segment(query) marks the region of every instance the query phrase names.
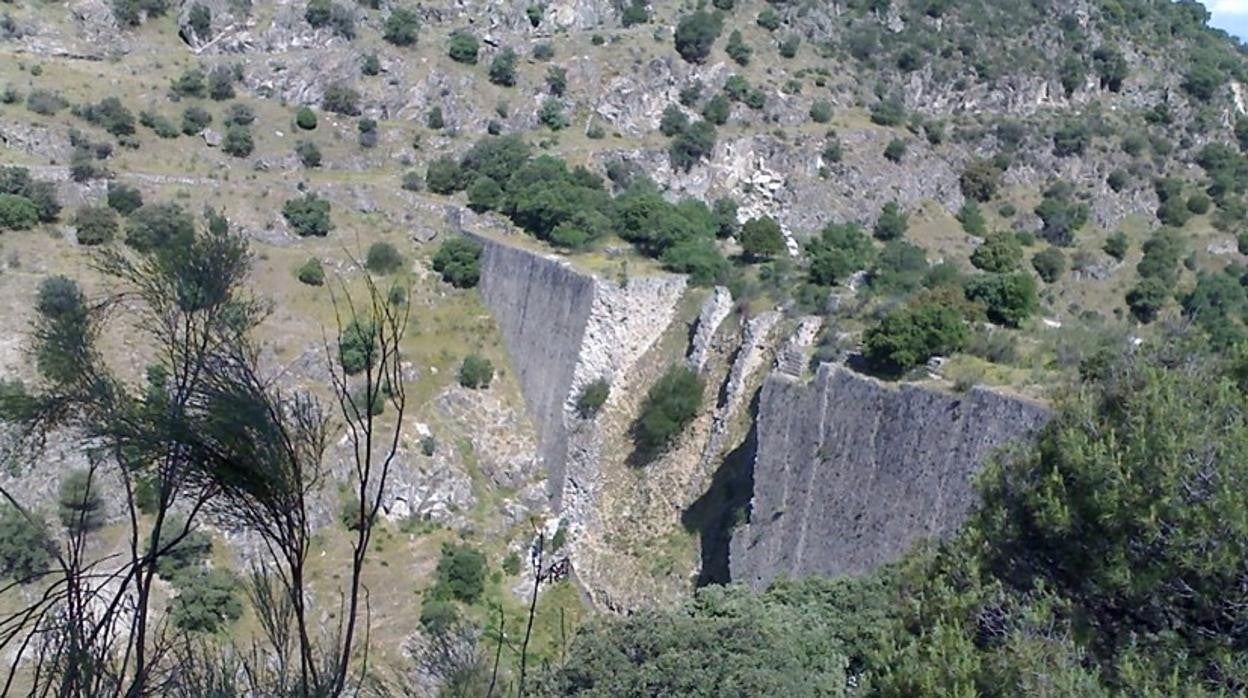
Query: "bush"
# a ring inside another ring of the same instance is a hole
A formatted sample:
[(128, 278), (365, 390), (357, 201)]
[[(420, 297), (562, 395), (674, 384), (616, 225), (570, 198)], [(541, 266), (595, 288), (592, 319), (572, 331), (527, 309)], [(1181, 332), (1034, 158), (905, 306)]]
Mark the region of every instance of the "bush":
[(1120, 261), (1124, 259), (1129, 248), (1129, 240), (1124, 232), (1120, 231), (1116, 231), (1107, 237), (1103, 247), (1103, 250), (1112, 257)]
[(422, 190), (424, 185), (424, 178), (416, 170), (409, 170), (402, 175), (401, 182), (401, 188), (407, 191), (417, 192)]
[(67, 101), (58, 93), (43, 89), (34, 89), (27, 95), (26, 104), (28, 110), (43, 116), (52, 116), (69, 106)]
[(488, 388), (494, 377), (494, 367), (489, 360), (477, 354), (473, 353), (464, 358), (458, 372), (458, 381), (461, 386), (472, 389), (483, 389)]
[(442, 548), (441, 555), (436, 571), (436, 580), (433, 590), (433, 597), (442, 601), (457, 600), (467, 604), (475, 603), (484, 593), (487, 568), (487, 562), (484, 555), (468, 544), (445, 543)]
[(1059, 183), (1046, 190), (1044, 197), (1034, 212), (1042, 219), (1041, 236), (1053, 244), (1060, 246), (1071, 246), (1074, 242), (1076, 233), (1086, 222), (1089, 215), (1088, 205), (1073, 200), (1070, 185)]
[(904, 106), (901, 101), (895, 98), (888, 98), (876, 103), (870, 110), (870, 118), (872, 122), (878, 125), (890, 127), (900, 126), (906, 120), (906, 114)]
[(101, 127), (111, 134), (117, 136), (131, 135), (135, 133), (135, 120), (133, 115), (122, 103), (117, 97), (107, 97), (94, 105), (86, 105), (79, 110), (79, 115), (91, 123)]
[(888, 144), (883, 154), (886, 159), (894, 163), (900, 163), (904, 156), (907, 150), (907, 144), (904, 139), (894, 138)]
[(492, 178), (485, 176), (479, 176), (468, 189), (468, 207), (479, 213), (500, 208), (505, 200), (505, 194), (500, 185)]
[(332, 6), (330, 0), (309, 0), (305, 8), (304, 17), (308, 24), (314, 28), (320, 28), (328, 25), (331, 18)]
[(319, 259), (314, 257), (309, 259), (299, 267), (296, 273), (297, 279), (303, 284), (316, 287), (322, 286), (325, 281), (325, 275), (323, 266)]
[(756, 22), (758, 25), (770, 31), (773, 31), (779, 28), (781, 24), (781, 18), (774, 8), (767, 6), (757, 15)]
[(832, 108), (831, 103), (825, 100), (816, 100), (812, 105), (809, 112), (809, 116), (813, 122), (822, 124), (830, 121), (832, 117)]
[(296, 124), (300, 129), (307, 130), (312, 130), (316, 128), (318, 119), (315, 112), (309, 106), (303, 106), (296, 112)]
[(28, 583), (51, 568), (54, 543), (43, 520), (29, 518), (14, 506), (7, 504), (0, 508), (0, 575), (21, 583)]
[(1082, 121), (1070, 119), (1057, 129), (1053, 137), (1053, 154), (1059, 157), (1081, 156), (1085, 152), (1091, 137), (1087, 125)]
[(177, 240), (186, 240), (194, 235), (194, 220), (186, 211), (176, 204), (157, 203), (144, 205), (131, 214), (127, 223), (125, 243), (140, 252), (147, 252), (167, 247)]
[(908, 228), (908, 216), (901, 211), (896, 201), (885, 204), (873, 229), (873, 236), (882, 241), (887, 241), (901, 238)]
[(660, 121), (659, 130), (664, 136), (671, 137), (679, 134), (685, 131), (689, 125), (688, 119), (683, 111), (678, 107), (674, 105), (670, 105), (665, 108)]
[(233, 70), (221, 65), (211, 71), (208, 76), (208, 96), (215, 101), (222, 101), (233, 99), (235, 95), (234, 84), (234, 75)]
[(58, 493), (58, 509), (61, 522), (71, 533), (86, 533), (102, 527), (105, 521), (104, 501), (99, 492), (99, 483), (101, 476), (97, 473), (93, 475), (88, 470), (75, 470), (68, 474), (60, 485)]
[(402, 256), (394, 246), (386, 242), (375, 242), (369, 246), (366, 254), (365, 267), (370, 271), (377, 274), (390, 274), (400, 269), (403, 265), (404, 261)]
[(286, 201), (282, 209), (283, 217), (299, 237), (325, 237), (333, 227), (330, 218), (331, 205), (329, 201), (321, 198), (313, 193), (308, 193), (304, 196)]
[(582, 419), (589, 419), (597, 415), (609, 397), (609, 383), (604, 379), (599, 379), (583, 387), (577, 399), (576, 406), (577, 412)]
[(178, 594), (171, 603), (170, 618), (175, 627), (186, 632), (216, 633), (242, 616), (243, 606), (237, 594), (240, 582), (233, 574), (225, 570), (200, 568), (187, 573), (179, 579)]
[(188, 23), (197, 39), (203, 41), (211, 37), (211, 21), (212, 17), (211, 10), (206, 6), (196, 1), (191, 7), (188, 16)]
[(416, 43), (419, 29), (419, 18), (415, 11), (402, 7), (394, 7), (386, 19), (383, 26), (383, 37), (387, 42), (400, 47), (412, 46)]
[(985, 235), (986, 231), (986, 221), (978, 204), (973, 200), (968, 200), (958, 212), (957, 217), (962, 226), (963, 230), (969, 234), (981, 237)]
[(1189, 197), (1186, 203), (1188, 209), (1192, 214), (1199, 215), (1203, 215), (1209, 212), (1212, 203), (1209, 197), (1202, 193), (1197, 193)]
[(752, 50), (745, 42), (739, 30), (733, 30), (725, 46), (725, 50), (731, 59), (741, 66), (745, 66), (749, 64), (752, 54)]
[(535, 45), (532, 52), (533, 60), (544, 61), (552, 60), (555, 55), (555, 50), (552, 44), (546, 42), (542, 42)]
[(361, 65), (361, 73), (366, 76), (376, 76), (380, 74), (381, 70), (381, 64), (376, 53), (369, 53), (364, 56)]
[(789, 59), (795, 58), (800, 47), (801, 39), (799, 35), (791, 34), (781, 41), (778, 45), (779, 54), (784, 58)]
[(646, 457), (654, 455), (667, 448), (675, 437), (684, 430), (696, 416), (702, 400), (702, 394), (705, 386), (704, 381), (694, 370), (680, 363), (669, 368), (659, 380), (649, 390), (641, 408), (633, 430), (635, 443), (639, 453)]
[(538, 114), (540, 122), (553, 131), (561, 130), (569, 125), (568, 119), (563, 112), (563, 107), (559, 100), (553, 97), (550, 97), (543, 101)]
[(358, 92), (352, 88), (342, 83), (334, 83), (327, 87), (322, 98), (321, 107), (327, 111), (347, 116), (356, 116), (360, 114)]
[(480, 245), (467, 239), (456, 237), (445, 241), (433, 258), (432, 263), (434, 270), (441, 274), (444, 281), (458, 288), (468, 288), (476, 285), (479, 280), (482, 249)]
[(189, 135), (196, 135), (202, 132), (212, 121), (212, 115), (203, 108), (195, 106), (189, 106), (183, 112), (181, 122), (181, 129), (184, 134)]
[(107, 204), (111, 208), (124, 216), (128, 216), (143, 205), (142, 197), (137, 188), (118, 182), (109, 182), (107, 192)]
[(966, 292), (967, 298), (984, 305), (989, 319), (998, 324), (1017, 328), (1040, 308), (1034, 277), (1026, 273), (1018, 272), (1007, 274), (984, 274), (974, 277), (967, 283)]
[(703, 159), (710, 156), (713, 151), (717, 138), (715, 126), (707, 121), (698, 121), (672, 139), (669, 145), (669, 156), (673, 169), (686, 172)]
[(246, 126), (232, 125), (226, 129), (222, 145), (222, 150), (229, 155), (241, 158), (249, 156), (254, 151), (254, 142), (251, 132)]
[(119, 229), (117, 214), (113, 209), (103, 206), (96, 206), (88, 205), (82, 207), (76, 212), (73, 223), (77, 231), (76, 237), (79, 244), (90, 246), (98, 245), (110, 242), (114, 239)]
[(991, 160), (983, 159), (976, 159), (969, 164), (960, 177), (960, 184), (963, 194), (969, 199), (980, 202), (986, 202), (992, 199), (999, 187), (1002, 172)]
[(709, 55), (712, 45), (722, 31), (722, 24), (717, 16), (702, 10), (698, 10), (680, 18), (674, 33), (675, 48), (685, 61), (692, 63), (700, 63)]
[(866, 269), (871, 263), (874, 256), (874, 248), (861, 227), (855, 224), (827, 224), (819, 235), (806, 243), (806, 255), (809, 260), (808, 276), (811, 283), (822, 286), (830, 286), (842, 281), (854, 272)]
[(625, 28), (646, 23), (650, 20), (649, 13), (645, 0), (632, 0), (624, 9), (621, 16), (621, 20), (622, 24)]
[(184, 70), (171, 84), (171, 92), (180, 97), (187, 97), (202, 98), (206, 90), (206, 76), (197, 66)]
[(370, 148), (375, 147), (378, 139), (377, 130), (377, 123), (374, 119), (368, 118), (361, 118), (357, 124), (358, 138), (359, 145), (364, 148)]
[(457, 62), (469, 65), (475, 65), (478, 59), (479, 47), (479, 41), (473, 34), (462, 30), (457, 30), (450, 35), (449, 57)]
[(196, 568), (208, 558), (212, 551), (213, 546), (211, 536), (203, 530), (193, 528), (188, 531), (185, 518), (176, 514), (170, 514), (162, 524), (161, 535), (157, 545), (158, 554), (157, 571), (162, 578), (176, 583), (183, 574)]
[(430, 192), (441, 194), (451, 194), (461, 188), (461, 181), (462, 173), (459, 164), (447, 157), (441, 157), (429, 163), (426, 173), (425, 182)]
[(376, 358), (377, 328), (373, 323), (357, 319), (351, 321), (343, 330), (339, 338), (339, 360), (344, 372), (348, 375), (356, 375), (368, 368)]
[(898, 374), (925, 363), (934, 356), (951, 354), (962, 349), (968, 341), (970, 333), (957, 301), (946, 294), (932, 294), (918, 298), (907, 305), (892, 310), (863, 334), (863, 354), (875, 370), (888, 374)]
[(39, 222), (39, 212), (34, 203), (24, 196), (6, 193), (0, 193), (0, 229), (19, 230), (30, 229)]
[(722, 125), (726, 123), (731, 113), (731, 104), (729, 98), (723, 94), (716, 94), (707, 102), (703, 109), (702, 114), (703, 118), (709, 123), (717, 125)]
[(301, 140), (296, 143), (295, 151), (302, 165), (309, 168), (319, 167), (322, 163), (322, 154), (318, 147), (314, 142), (306, 140)]
[(251, 107), (243, 103), (235, 102), (227, 107), (223, 119), (223, 123), (228, 126), (230, 125), (249, 126), (254, 122), (256, 117), (254, 112)]
[(765, 216), (748, 220), (741, 228), (739, 239), (745, 254), (750, 260), (760, 260), (776, 256), (786, 251), (784, 235), (780, 227), (772, 218)]
[(488, 77), (491, 82), (497, 85), (508, 87), (514, 86), (516, 81), (515, 68), (518, 58), (516, 53), (509, 48), (498, 53), (491, 62), (488, 71)]
[(1044, 282), (1051, 283), (1057, 281), (1066, 270), (1067, 262), (1065, 255), (1060, 249), (1051, 246), (1033, 256), (1032, 261), (1032, 266)]
[(1017, 236), (1009, 232), (998, 232), (986, 237), (983, 243), (978, 246), (971, 255), (970, 261), (975, 268), (992, 273), (1003, 273), (1015, 271), (1021, 267), (1023, 251)]

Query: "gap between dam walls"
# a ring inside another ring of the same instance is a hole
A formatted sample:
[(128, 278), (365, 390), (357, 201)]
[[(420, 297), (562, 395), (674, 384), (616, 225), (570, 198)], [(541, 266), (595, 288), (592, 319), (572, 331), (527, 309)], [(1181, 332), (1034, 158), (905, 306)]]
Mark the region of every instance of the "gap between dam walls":
[[(945, 537), (958, 529), (975, 501), (971, 478), (989, 456), (1008, 443), (1027, 438), (1048, 419), (1045, 405), (980, 387), (959, 394), (913, 384), (890, 385), (839, 366), (821, 364), (807, 382), (767, 366), (761, 388), (743, 397), (749, 408), (749, 432), (717, 460), (678, 516), (685, 529), (700, 534), (701, 564), (696, 583), (740, 582), (761, 591), (778, 577), (861, 575), (899, 557), (920, 539)], [(601, 525), (599, 477), (603, 459), (625, 455), (604, 453), (596, 424), (586, 424), (575, 412), (575, 401), (584, 385), (605, 378), (613, 388), (645, 389), (628, 383), (631, 372), (678, 318), (678, 308), (687, 288), (683, 277), (664, 275), (608, 280), (578, 270), (568, 261), (463, 228), (460, 232), (482, 246), (480, 291), (499, 327), (539, 436), (539, 455), (545, 465), (552, 511), (569, 524), (571, 557), (576, 565), (578, 536)], [(618, 609), (631, 605), (588, 590), (595, 602)]]

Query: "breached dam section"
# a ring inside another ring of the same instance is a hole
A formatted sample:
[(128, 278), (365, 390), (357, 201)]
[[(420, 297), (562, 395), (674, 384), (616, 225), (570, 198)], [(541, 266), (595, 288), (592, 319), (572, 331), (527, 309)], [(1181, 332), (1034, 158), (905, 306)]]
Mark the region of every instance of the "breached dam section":
[(979, 387), (957, 394), (917, 385), (892, 386), (836, 365), (822, 364), (809, 384), (774, 372), (762, 387), (757, 418), (757, 448), (753, 473), (753, 497), (748, 523), (734, 532), (730, 553), (731, 580), (762, 590), (778, 577), (837, 576), (864, 574), (903, 556), (918, 540), (949, 536), (963, 523), (975, 500), (972, 476), (998, 448), (1031, 435), (1047, 420), (1048, 410), (1038, 403)]

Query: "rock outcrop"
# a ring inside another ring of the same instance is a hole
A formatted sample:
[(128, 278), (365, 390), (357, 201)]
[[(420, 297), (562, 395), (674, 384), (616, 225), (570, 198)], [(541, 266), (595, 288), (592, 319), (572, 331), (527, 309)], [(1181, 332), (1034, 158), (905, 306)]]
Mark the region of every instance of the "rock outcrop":
[(861, 575), (900, 557), (918, 540), (948, 536), (962, 524), (975, 498), (971, 477), (996, 449), (1030, 435), (1047, 420), (1048, 410), (1040, 404), (978, 387), (960, 395), (914, 385), (889, 386), (841, 367), (823, 363), (812, 383), (804, 384), (776, 372), (767, 379), (761, 392), (757, 426), (758, 439), (753, 473), (754, 491), (748, 523), (734, 532), (730, 552), (731, 579), (761, 590), (778, 577)]

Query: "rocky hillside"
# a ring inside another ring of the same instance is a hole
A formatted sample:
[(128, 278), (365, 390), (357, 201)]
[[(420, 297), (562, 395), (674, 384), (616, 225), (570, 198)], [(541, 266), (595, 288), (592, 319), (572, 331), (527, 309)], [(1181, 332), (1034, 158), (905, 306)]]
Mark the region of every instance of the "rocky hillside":
[[(1248, 337), (1248, 158), (1248, 63), (1238, 43), (1208, 26), (1204, 7), (1188, 0), (843, 0), (824, 2), (581, 0), (424, 2), (325, 0), (5, 0), (0, 3), (0, 310), (0, 415), (6, 423), (2, 487), (14, 497), (0, 520), (43, 551), (77, 539), (101, 561), (139, 549), (130, 540), (158, 540), (164, 516), (138, 510), (138, 470), (123, 467), (136, 438), (99, 415), (155, 401), (180, 369), (147, 311), (193, 316), (200, 306), (180, 296), (235, 257), (203, 253), (223, 236), (247, 243), (220, 307), (249, 320), (205, 326), (248, 348), (212, 365), (246, 365), (283, 416), (299, 390), (327, 405), (323, 476), (306, 487), (307, 596), (327, 636), (358, 567), (369, 582), (373, 657), (426, 692), (483, 679), (463, 665), (494, 648), (512, 693), (536, 663), (564, 658), (572, 628), (591, 614), (676, 604), (705, 584), (739, 581), (761, 588), (781, 576), (868, 574), (925, 539), (950, 539), (974, 508), (973, 478), (998, 446), (1031, 435), (1072, 381), (1098, 373), (1110, 356), (1184, 326), (1203, 349), (1220, 352)], [(128, 600), (150, 583), (152, 617), (176, 618), (182, 631), (261, 638), (269, 626), (235, 589), (271, 540), (214, 509), (220, 481), (200, 508), (164, 502), (201, 537), (189, 574), (129, 575), (111, 591)], [(384, 489), (361, 481), (353, 425), (370, 384), (369, 420), (391, 435)], [(73, 365), (111, 389), (73, 393), (47, 353), (67, 317), (84, 323)], [(394, 370), (373, 386), (374, 344), (384, 338), (383, 308), (402, 309)], [(0, 545), (0, 573), (53, 567), (49, 559), (18, 561)], [(71, 525), (66, 513), (89, 509), (96, 489), (99, 526)], [(531, 646), (497, 640), (525, 624), (537, 608)], [(34, 599), (41, 582), (28, 579), (0, 611)], [(155, 287), (183, 301), (166, 307), (141, 292)], [(154, 550), (132, 569), (155, 569), (167, 553)], [(60, 409), (74, 394), (94, 409)], [(375, 523), (361, 512), (375, 495)], [(542, 603), (528, 605), (536, 577)]]

